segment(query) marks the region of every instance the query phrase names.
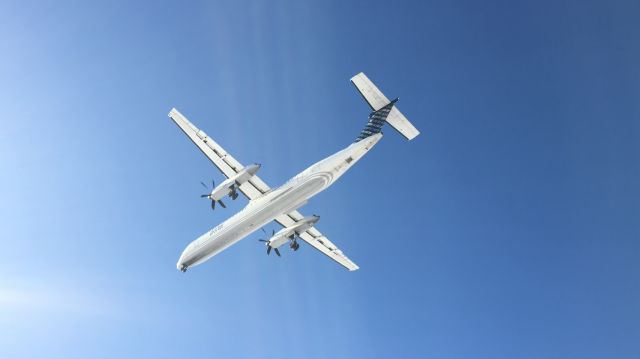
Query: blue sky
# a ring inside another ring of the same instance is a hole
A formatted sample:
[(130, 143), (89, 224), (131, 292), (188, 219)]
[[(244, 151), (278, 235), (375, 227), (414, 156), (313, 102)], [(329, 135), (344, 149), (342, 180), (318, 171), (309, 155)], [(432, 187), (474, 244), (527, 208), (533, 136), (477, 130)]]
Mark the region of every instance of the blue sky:
[[(638, 3), (630, 1), (550, 1), (308, 2), (300, 1), (155, 2), (5, 1), (0, 4), (0, 98), (3, 113), (0, 142), (0, 358), (226, 357), (335, 358), (636, 358), (640, 357), (640, 103), (640, 28)], [(391, 97), (400, 96), (399, 107), (423, 134), (409, 143), (388, 128), (382, 142), (333, 187), (314, 198), (303, 210), (321, 215), (319, 227), (362, 268), (351, 274), (305, 245), (295, 255), (286, 250), (282, 258), (267, 257), (255, 234), (184, 275), (174, 268), (179, 255), (187, 244), (246, 204), (242, 198), (225, 211), (210, 212), (198, 182), (223, 178), (166, 116), (174, 105), (244, 163), (263, 163), (260, 175), (272, 187), (351, 142), (365, 124), (368, 108), (347, 80), (359, 71), (364, 71)]]

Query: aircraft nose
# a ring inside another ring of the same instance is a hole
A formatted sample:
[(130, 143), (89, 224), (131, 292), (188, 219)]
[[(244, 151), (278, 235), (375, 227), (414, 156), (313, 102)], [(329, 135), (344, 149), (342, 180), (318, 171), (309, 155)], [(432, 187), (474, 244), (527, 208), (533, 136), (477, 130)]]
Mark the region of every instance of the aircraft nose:
[(188, 267), (183, 263), (180, 261), (179, 261), (176, 266), (178, 270), (182, 272), (186, 272)]
[(178, 261), (176, 264), (176, 268), (181, 271), (186, 271), (187, 265), (186, 267), (185, 260), (185, 253), (183, 252)]

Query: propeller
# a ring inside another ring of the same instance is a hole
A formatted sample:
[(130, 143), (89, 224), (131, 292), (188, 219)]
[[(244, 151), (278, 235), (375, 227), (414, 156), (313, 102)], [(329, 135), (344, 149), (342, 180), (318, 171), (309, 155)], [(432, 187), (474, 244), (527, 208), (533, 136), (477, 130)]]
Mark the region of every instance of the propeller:
[[(202, 193), (201, 198), (207, 198), (211, 199), (211, 206), (212, 210), (215, 210), (215, 205), (217, 201), (224, 209), (227, 206), (220, 200), (215, 200), (211, 198), (211, 193), (207, 193), (209, 194), (203, 194)], [(201, 180), (201, 185), (208, 190), (209, 190), (208, 186), (203, 182)], [(215, 189), (215, 182), (216, 181), (212, 180), (212, 185), (211, 189), (212, 191), (214, 187)]]
[[(273, 248), (273, 249), (279, 258), (281, 255), (279, 251), (278, 248)], [(267, 254), (269, 254), (272, 248), (273, 247), (269, 246), (267, 248)]]
[[(272, 248), (279, 257), (281, 256), (280, 252), (279, 252), (278, 248), (274, 248), (269, 245), (269, 240), (265, 239), (259, 239), (260, 242), (265, 242), (267, 247), (267, 254), (269, 255), (271, 251)], [(261, 229), (265, 235), (266, 236), (268, 236), (267, 232), (263, 229), (265, 228), (261, 228)], [(272, 238), (275, 233), (275, 230), (272, 230), (272, 234), (271, 236)]]

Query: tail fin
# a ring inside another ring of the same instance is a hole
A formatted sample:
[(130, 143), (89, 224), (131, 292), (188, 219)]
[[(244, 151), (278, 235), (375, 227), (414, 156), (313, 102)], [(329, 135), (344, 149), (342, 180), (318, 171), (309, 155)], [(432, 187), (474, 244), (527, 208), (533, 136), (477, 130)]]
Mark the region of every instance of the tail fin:
[(420, 133), (398, 109), (395, 104), (398, 100), (389, 101), (386, 97), (369, 79), (365, 74), (361, 72), (352, 78), (351, 81), (356, 87), (360, 93), (374, 111), (370, 114), (368, 123), (356, 140), (357, 142), (376, 133), (379, 133), (385, 122), (389, 124), (409, 140), (413, 139)]

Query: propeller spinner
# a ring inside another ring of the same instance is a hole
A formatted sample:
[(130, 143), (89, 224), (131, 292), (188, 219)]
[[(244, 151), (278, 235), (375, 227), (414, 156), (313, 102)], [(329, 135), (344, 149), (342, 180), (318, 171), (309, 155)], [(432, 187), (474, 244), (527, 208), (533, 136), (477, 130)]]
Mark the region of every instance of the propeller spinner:
[[(266, 239), (259, 239), (260, 242), (265, 242), (265, 243), (267, 247), (267, 254), (269, 255), (271, 251), (272, 248), (279, 257), (281, 256), (280, 252), (279, 252), (278, 248), (273, 247), (270, 245), (270, 241)], [(266, 236), (268, 236), (266, 230), (265, 232), (264, 228), (261, 228), (261, 229), (265, 235)], [(275, 233), (275, 230), (272, 230), (272, 234), (271, 236), (272, 238)]]

